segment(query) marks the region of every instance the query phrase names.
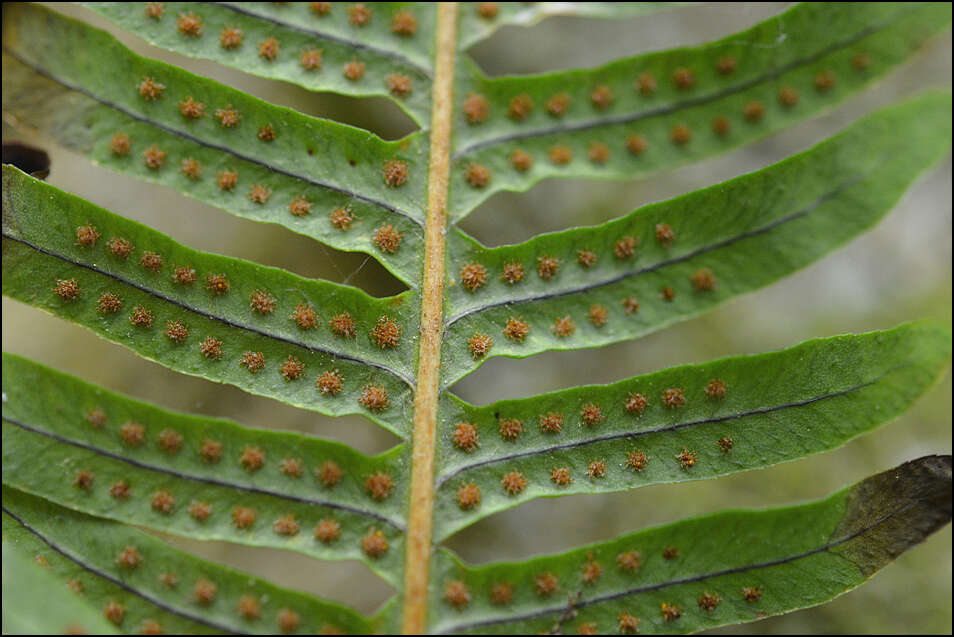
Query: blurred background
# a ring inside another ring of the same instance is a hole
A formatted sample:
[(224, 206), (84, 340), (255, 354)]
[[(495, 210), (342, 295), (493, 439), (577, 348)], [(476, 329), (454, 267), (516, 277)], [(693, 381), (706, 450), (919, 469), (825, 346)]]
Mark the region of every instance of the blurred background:
[[(827, 258), (770, 287), (730, 303), (709, 314), (633, 342), (591, 351), (548, 353), (524, 360), (494, 359), (453, 388), (462, 398), (479, 404), (589, 383), (602, 383), (672, 365), (781, 348), (812, 337), (887, 328), (903, 321), (932, 316), (951, 320), (951, 156), (917, 183), (878, 227)], [(628, 493), (540, 500), (481, 521), (448, 542), (467, 560), (476, 563), (559, 551), (647, 526), (731, 507), (768, 507), (821, 497), (845, 485), (923, 454), (951, 453), (952, 405), (951, 372), (901, 418), (837, 450), (797, 462), (714, 480), (644, 488)], [(654, 201), (704, 187), (772, 163), (824, 139), (871, 110), (931, 86), (951, 86), (951, 34), (926, 45), (914, 60), (871, 90), (827, 114), (748, 148), (634, 183), (550, 181), (525, 194), (500, 194), (490, 199), (462, 224), (465, 229), (489, 245), (513, 243), (542, 232), (604, 221)], [(2, 348), (169, 409), (233, 418), (247, 426), (291, 430), (341, 440), (368, 454), (381, 452), (399, 441), (360, 417), (333, 419), (167, 370), (79, 328), (4, 297)], [(309, 276), (352, 283), (379, 297), (401, 291), (403, 286), (365, 255), (336, 251), (278, 227), (255, 224), (181, 196), (171, 190), (111, 174), (39, 137), (4, 126), (4, 140), (11, 136), (48, 149), (53, 160), (49, 183), (155, 228), (192, 247), (237, 256)], [(604, 21), (557, 17), (530, 28), (504, 28), (469, 52), (488, 74), (522, 73), (590, 66), (635, 53), (705, 42), (741, 30), (786, 8), (786, 3), (714, 3), (681, 8), (640, 19)], [(876, 574), (871, 582), (827, 605), (727, 630), (734, 633), (951, 633), (951, 526)], [(117, 30), (85, 9), (57, 3), (54, 8), (112, 32), (136, 52), (182, 66), (284, 106), (366, 128), (390, 140), (411, 132), (414, 124), (384, 99), (361, 100), (311, 93), (293, 86), (250, 77), (214, 64), (166, 53)], [(280, 551), (165, 538), (200, 555), (372, 612), (394, 592), (358, 562), (327, 563)]]

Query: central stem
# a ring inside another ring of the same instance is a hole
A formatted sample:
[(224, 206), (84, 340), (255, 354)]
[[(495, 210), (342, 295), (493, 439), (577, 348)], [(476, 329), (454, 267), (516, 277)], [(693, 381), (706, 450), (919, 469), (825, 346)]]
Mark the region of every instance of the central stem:
[(405, 571), (403, 633), (420, 634), (426, 631), (434, 491), (434, 463), (444, 296), (446, 212), (449, 173), (457, 9), (457, 3), (440, 3), (438, 7), (435, 66), (435, 77), (433, 85), (428, 190), (428, 203), (425, 234), (425, 257), (422, 284), (419, 358), (414, 409), (411, 488)]

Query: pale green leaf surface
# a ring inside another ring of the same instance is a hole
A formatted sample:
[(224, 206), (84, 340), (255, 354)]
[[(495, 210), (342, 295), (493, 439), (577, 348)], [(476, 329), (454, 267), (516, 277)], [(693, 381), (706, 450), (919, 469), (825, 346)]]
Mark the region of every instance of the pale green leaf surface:
[[(925, 41), (947, 27), (951, 18), (950, 4), (914, 4), (804, 3), (740, 33), (700, 47), (677, 49), (617, 61), (595, 69), (550, 73), (538, 76), (485, 77), (472, 65), (461, 64), (456, 88), (455, 145), (449, 209), (453, 219), (463, 217), (496, 191), (524, 191), (543, 178), (560, 177), (608, 179), (629, 178), (703, 159), (764, 137), (834, 106), (913, 56)], [(481, 124), (469, 124), (463, 110), (464, 101), (473, 93), (488, 99), (490, 116)], [(508, 116), (510, 100), (520, 95), (528, 96), (534, 108), (521, 120)], [(492, 172), (488, 185), (472, 187), (465, 174), (473, 162)], [(549, 114), (545, 103), (561, 92), (569, 97), (569, 105), (561, 118)], [(609, 87), (615, 99), (601, 110), (591, 103), (591, 93), (599, 86)], [(533, 167), (521, 173), (511, 165), (511, 154), (518, 148), (534, 158)], [(565, 146), (573, 156), (571, 162), (557, 165), (547, 157), (553, 146)], [(672, 78), (678, 69), (690, 69), (696, 79), (690, 88), (679, 89)], [(638, 91), (637, 77), (652, 72), (657, 88), (649, 97)], [(646, 149), (636, 155), (626, 148), (631, 135), (643, 135)], [(800, 98), (790, 107), (780, 103), (779, 90), (792, 87)], [(676, 126), (687, 126), (692, 139), (680, 145), (670, 139)], [(720, 60), (732, 56), (736, 65), (732, 73), (722, 74), (715, 68)], [(714, 132), (713, 119), (728, 117), (729, 131), (724, 136)], [(833, 82), (828, 89), (818, 90), (816, 81), (821, 73), (833, 73)], [(750, 103), (759, 102), (761, 117), (750, 120), (743, 112)], [(591, 159), (592, 144), (602, 144), (606, 147)]]
[[(377, 95), (391, 99), (419, 124), (427, 123), (430, 113), (429, 96), (432, 71), (431, 51), (435, 9), (428, 5), (411, 6), (406, 3), (374, 3), (370, 5), (371, 21), (362, 28), (351, 24), (346, 5), (333, 5), (329, 13), (321, 15), (311, 10), (308, 3), (215, 3), (167, 2), (162, 16), (156, 20), (146, 14), (145, 3), (86, 2), (82, 4), (152, 44), (187, 56), (207, 59), (262, 77), (290, 82), (311, 90), (332, 92), (360, 97)], [(203, 27), (200, 35), (192, 37), (177, 30), (177, 17), (191, 13), (201, 17)], [(414, 17), (416, 29), (412, 35), (399, 35), (392, 30), (394, 16), (404, 10)], [(392, 73), (411, 79), (413, 90), (405, 97), (398, 97), (389, 91), (388, 78)], [(219, 37), (226, 28), (239, 29), (243, 37), (241, 45), (233, 48), (223, 48)], [(301, 51), (321, 50), (321, 68), (306, 71), (301, 64)], [(365, 75), (358, 82), (347, 79), (343, 72), (344, 66), (354, 60), (366, 64)], [(260, 45), (270, 37), (278, 41), (278, 56), (271, 60), (260, 55)]]
[[(426, 140), (419, 133), (400, 141), (387, 142), (366, 131), (282, 108), (170, 65), (135, 55), (108, 34), (40, 7), (18, 5), (4, 10), (3, 105), (6, 115), (111, 170), (174, 188), (186, 195), (239, 216), (280, 225), (343, 250), (370, 252), (404, 281), (415, 281), (419, 275), (419, 254), (423, 240), (422, 218), (426, 173)], [(389, 223), (405, 236), (395, 253), (382, 252), (372, 241), (377, 229)], [(391, 159), (407, 162), (408, 181), (398, 188), (387, 187), (383, 174), (385, 163)], [(136, 87), (148, 76), (166, 86), (160, 98), (150, 102), (141, 97)], [(213, 113), (230, 104), (243, 115), (236, 128), (222, 128)], [(206, 105), (204, 116), (189, 120), (181, 114), (178, 104), (189, 96)], [(348, 207), (356, 218), (348, 231), (331, 225), (330, 213)], [(154, 145), (166, 153), (164, 165), (156, 170), (145, 165), (144, 153)], [(111, 144), (115, 133), (126, 133), (131, 143), (128, 154), (115, 154)], [(191, 179), (181, 171), (181, 161), (195, 158), (202, 167), (199, 179)], [(313, 205), (308, 215), (295, 216), (288, 206), (301, 195)], [(238, 172), (238, 183), (231, 189), (219, 188), (217, 174), (226, 171)], [(264, 203), (253, 202), (250, 195), (253, 186), (264, 186), (272, 192)], [(260, 140), (257, 132), (267, 124), (273, 127), (275, 138), (268, 142)], [(103, 60), (109, 60), (110, 75), (102, 76)]]
[[(406, 411), (410, 405), (416, 313), (411, 292), (379, 300), (349, 286), (302, 278), (280, 269), (266, 267), (238, 259), (194, 251), (141, 224), (125, 219), (10, 167), (3, 167), (3, 293), (78, 323), (167, 367), (331, 415), (361, 413), (401, 436), (407, 433)], [(396, 347), (381, 349), (369, 335), (383, 316), (402, 326), (402, 336)], [(376, 413), (362, 407), (358, 401), (367, 385), (380, 385), (389, 392), (390, 407)], [(323, 394), (316, 386), (317, 376), (337, 369), (343, 379), (341, 394)], [(352, 316), (356, 333), (353, 338), (336, 336), (329, 327), (329, 319), (346, 312)], [(313, 307), (320, 319), (316, 328), (302, 330), (291, 316), (300, 304)], [(107, 247), (113, 236), (131, 240), (136, 249), (125, 259), (117, 258)], [(251, 300), (256, 291), (266, 291), (274, 300), (274, 311), (264, 315), (252, 309)], [(79, 296), (70, 302), (52, 292), (58, 281), (72, 279), (79, 285)], [(255, 374), (241, 364), (245, 352), (264, 353), (265, 368)], [(229, 282), (229, 292), (218, 295), (207, 290), (207, 276), (225, 274)], [(218, 360), (204, 356), (199, 347), (209, 336), (219, 339), (223, 355)], [(91, 224), (101, 236), (89, 247), (77, 243), (77, 228)], [(290, 355), (305, 366), (298, 379), (287, 380), (280, 371)], [(99, 310), (100, 299), (103, 293), (119, 295), (123, 308), (111, 313)], [(148, 271), (139, 261), (146, 250), (161, 255), (163, 262), (159, 272)], [(187, 285), (176, 282), (173, 276), (176, 266), (194, 268), (196, 282)], [(139, 305), (153, 312), (150, 327), (132, 324), (131, 317)], [(189, 332), (180, 343), (165, 334), (170, 323), (179, 321)]]
[(5, 532), (2, 547), (2, 634), (34, 634), (43, 635), (76, 633), (117, 634), (116, 630), (91, 606), (69, 591), (67, 587), (27, 553), (28, 549), (7, 541)]
[[(495, 339), (488, 356), (525, 357), (546, 350), (600, 346), (641, 336), (711, 309), (734, 296), (761, 288), (807, 265), (870, 228), (891, 209), (913, 180), (949, 151), (951, 131), (951, 99), (948, 93), (929, 93), (906, 103), (878, 111), (811, 149), (753, 173), (667, 201), (652, 204), (604, 225), (543, 234), (518, 245), (486, 248), (463, 234), (450, 235), (448, 276), (456, 279), (465, 265), (479, 262), (488, 272), (486, 284), (471, 293), (459, 283), (447, 289), (451, 307), (442, 359), (447, 386), (478, 366), (467, 343), (478, 332)], [(523, 280), (511, 286), (500, 277), (505, 263), (520, 262), (527, 272)], [(521, 343), (505, 336), (504, 329), (513, 316), (529, 325), (529, 333)], [(539, 257), (557, 257), (561, 268), (547, 281), (536, 272)], [(614, 244), (628, 235), (640, 242), (630, 258), (615, 257)], [(568, 316), (576, 330), (561, 337), (555, 330), (557, 320)], [(667, 245), (656, 238), (658, 224), (669, 225), (675, 239)], [(588, 269), (578, 263), (579, 250), (593, 251), (598, 261)], [(713, 275), (711, 289), (698, 289), (692, 278), (707, 271)], [(592, 318), (593, 307), (605, 311), (604, 325)], [(638, 310), (625, 306), (626, 299), (636, 299)], [(667, 286), (675, 295), (670, 301), (662, 296)]]
[[(876, 475), (821, 500), (797, 506), (764, 510), (728, 511), (659, 526), (556, 555), (538, 557), (519, 563), (502, 563), (476, 567), (465, 564), (448, 552), (441, 552), (435, 567), (431, 606), (435, 633), (576, 633), (581, 625), (593, 623), (598, 634), (618, 633), (622, 612), (639, 618), (639, 634), (688, 633), (722, 625), (747, 622), (823, 603), (865, 582), (877, 570), (951, 521), (951, 456), (927, 456)], [(461, 580), (470, 590), (472, 602), (458, 611), (442, 599), (447, 583)], [(488, 600), (492, 584), (505, 581), (515, 587), (511, 604), (494, 606)], [(548, 572), (557, 577), (559, 588), (548, 596), (535, 594), (536, 578)], [(632, 573), (619, 567), (619, 555), (633, 551), (639, 553), (641, 566)], [(602, 573), (592, 583), (584, 583), (583, 570), (591, 560), (599, 564)], [(698, 602), (705, 593), (718, 597), (718, 604), (709, 612)], [(661, 605), (676, 606), (680, 616), (666, 620)], [(760, 595), (747, 601), (743, 588), (759, 589)], [(679, 553), (668, 560), (662, 555), (668, 547)]]
[[(435, 537), (444, 538), (486, 516), (536, 498), (626, 490), (654, 484), (703, 479), (767, 466), (835, 448), (900, 414), (937, 381), (950, 362), (951, 328), (934, 322), (909, 323), (892, 330), (812, 340), (779, 352), (726, 358), (705, 363), (676, 367), (602, 386), (584, 386), (525, 399), (505, 400), (478, 408), (452, 398), (442, 404), (435, 524)], [(454, 445), (453, 433), (459, 421), (477, 426), (481, 445), (469, 454)], [(475, 484), (482, 490), (480, 506), (462, 511), (456, 493), (463, 484)], [(529, 484), (521, 493), (510, 495), (501, 485), (504, 474), (522, 472)], [(513, 442), (499, 435), (500, 421), (514, 418), (522, 423), (522, 432)], [(544, 431), (539, 424), (542, 416), (557, 413), (563, 422), (559, 432)], [(648, 402), (642, 413), (626, 411), (627, 399), (636, 392)], [(604, 420), (586, 425), (581, 417), (585, 405), (596, 406)], [(681, 390), (685, 404), (668, 407), (662, 395), (671, 388)], [(550, 479), (552, 469), (567, 468), (573, 483), (561, 486)], [(707, 396), (706, 387), (714, 378), (725, 383), (725, 398)], [(647, 464), (638, 472), (628, 465), (631, 452), (643, 452)], [(590, 462), (604, 461), (604, 476), (590, 476)], [(692, 453), (690, 467), (676, 457), (684, 452)], [(728, 438), (729, 450), (719, 445)]]
[[(194, 557), (134, 528), (68, 510), (16, 490), (3, 488), (3, 538), (22, 550), (45, 557), (58, 587), (70, 594), (66, 582), (72, 581), (82, 587), (82, 597), (100, 608), (113, 599), (126, 608), (118, 627), (125, 633), (140, 632), (148, 621), (157, 622), (165, 633), (248, 633), (278, 634), (278, 615), (284, 608), (298, 614), (299, 624), (292, 634), (314, 634), (325, 627), (353, 633), (370, 632), (370, 623), (354, 611), (338, 604), (279, 587), (252, 575)], [(197, 603), (194, 588), (201, 579), (215, 585), (214, 600), (207, 604)], [(259, 617), (246, 619), (239, 613), (238, 603), (245, 595), (259, 602)], [(137, 550), (141, 561), (133, 568), (121, 566), (117, 558), (128, 546)], [(163, 583), (163, 574), (176, 576), (176, 583), (173, 587)]]

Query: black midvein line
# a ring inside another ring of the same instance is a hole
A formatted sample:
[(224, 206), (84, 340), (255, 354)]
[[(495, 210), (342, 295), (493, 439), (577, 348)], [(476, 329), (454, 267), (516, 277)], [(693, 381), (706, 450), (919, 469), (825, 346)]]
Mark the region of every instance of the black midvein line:
[(845, 395), (875, 384), (880, 378), (839, 391), (810, 398), (800, 401), (721, 416), (686, 422), (646, 430), (615, 433), (579, 441), (550, 446), (536, 450), (500, 456), (462, 466), (440, 477), (437, 482), (438, 487), (455, 476), (466, 471), (483, 466), (557, 451), (579, 447), (611, 440), (631, 438), (652, 434), (669, 432), (691, 427), (734, 420), (756, 415), (761, 415), (803, 406)]
[(809, 214), (831, 199), (837, 196), (844, 190), (860, 181), (865, 175), (857, 175), (837, 185), (834, 189), (825, 193), (804, 208), (774, 221), (764, 226), (743, 232), (715, 243), (701, 247), (684, 255), (652, 264), (642, 268), (621, 273), (601, 281), (558, 291), (543, 293), (512, 299), (496, 301), (468, 309), (453, 316), (446, 321), (445, 329), (468, 315), (501, 306), (550, 299), (592, 290), (619, 282), (629, 278), (657, 270), (672, 265), (690, 260), (703, 254), (723, 248), (743, 240), (766, 233), (780, 226)]
[(2, 511), (18, 522), (24, 528), (42, 541), (55, 551), (76, 564), (97, 576), (106, 580), (128, 592), (133, 594), (170, 613), (226, 633), (250, 634), (242, 633), (239, 629), (218, 623), (173, 607), (160, 599), (147, 594), (81, 559), (57, 544), (3, 505)]
[(254, 327), (244, 325), (195, 307), (151, 289), (114, 273), (105, 271), (95, 266), (76, 261), (68, 257), (39, 246), (27, 240), (3, 232), (2, 237), (23, 244), (37, 251), (79, 267), (98, 273), (135, 288), (157, 298), (209, 319), (219, 322), (229, 327), (245, 330), (267, 338), (290, 344), (311, 351), (328, 355), (377, 368), (387, 372), (402, 380), (410, 386), (414, 387), (414, 380), (400, 372), (384, 364), (343, 353), (303, 343), (290, 338), (272, 334)]
[(833, 43), (811, 55), (797, 59), (774, 70), (742, 83), (717, 92), (649, 110), (547, 128), (521, 131), (472, 143), (455, 152), (453, 159), (491, 145), (532, 137), (563, 133), (576, 132), (609, 125), (630, 123), (657, 116), (671, 114), (684, 109), (709, 103), (744, 91), (761, 83), (773, 80), (790, 71), (801, 66), (810, 64), (839, 49), (847, 47), (882, 29), (891, 25), (900, 12), (896, 12), (891, 18), (881, 23), (869, 26), (850, 37)]
[(402, 531), (406, 530), (403, 524), (382, 514), (347, 505), (317, 499), (291, 495), (258, 487), (239, 484), (213, 478), (198, 476), (143, 462), (79, 441), (60, 435), (3, 415), (2, 420), (30, 432), (128, 464), (139, 468), (172, 476), (179, 479), (219, 486), (235, 490), (264, 495), (310, 505), (316, 505), (344, 511), (376, 519)]
[(391, 58), (413, 68), (426, 77), (433, 78), (431, 70), (425, 66), (400, 53), (385, 49), (369, 44), (352, 40), (315, 29), (309, 28), (261, 14), (232, 3), (223, 2), (217, 4), (221, 7), (243, 15), (264, 21), (274, 25), (297, 31), (304, 34), (328, 40), (351, 48), (367, 50), (383, 56)]
[[(637, 594), (659, 590), (666, 588), (749, 571), (777, 566), (792, 562), (833, 549), (871, 531), (911, 507), (916, 505), (918, 501), (908, 501), (906, 504), (867, 526), (844, 538), (801, 553), (764, 562), (731, 568), (641, 587), (636, 587), (619, 592), (603, 595), (573, 603), (573, 608), (583, 608), (600, 602), (609, 601)], [(528, 620), (566, 610), (566, 605), (555, 608), (551, 608), (513, 616), (456, 625), (440, 631), (442, 634), (450, 632), (454, 633), (482, 626)]]
[(240, 152), (229, 146), (212, 143), (132, 111), (117, 103), (102, 97), (84, 88), (56, 76), (47, 70), (23, 58), (20, 54), (4, 45), (3, 51), (13, 56), (20, 62), (37, 73), (69, 89), (82, 94), (101, 104), (118, 111), (138, 121), (146, 123), (162, 130), (172, 135), (211, 149), (226, 153), (279, 174), (322, 188), (328, 189), (382, 208), (406, 218), (419, 226), (423, 226), (423, 222), (410, 214), (386, 202), (355, 192), (343, 187), (319, 181), (303, 175), (270, 164), (258, 158)]

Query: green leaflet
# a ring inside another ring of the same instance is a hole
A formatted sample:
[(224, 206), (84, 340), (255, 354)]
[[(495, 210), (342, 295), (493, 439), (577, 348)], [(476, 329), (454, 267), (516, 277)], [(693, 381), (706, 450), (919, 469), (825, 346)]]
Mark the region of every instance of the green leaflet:
[[(677, 49), (616, 61), (599, 68), (528, 76), (487, 78), (465, 60), (458, 75), (455, 150), (450, 199), (453, 219), (460, 219), (496, 191), (525, 191), (541, 179), (553, 177), (628, 178), (696, 161), (768, 135), (815, 114), (852, 95), (912, 56), (922, 42), (946, 28), (951, 18), (950, 4), (913, 4), (803, 3), (742, 33), (700, 47)], [(469, 95), (483, 95), (490, 108), (485, 122), (471, 124), (465, 112)], [(468, 174), (473, 163), (490, 170), (489, 180), (470, 181)], [(797, 103), (785, 104), (782, 89), (794, 89)], [(530, 156), (532, 167), (512, 159), (518, 150)], [(653, 92), (640, 93), (640, 77), (645, 74)], [(561, 110), (548, 103), (558, 95), (567, 98)], [(631, 136), (639, 137), (630, 151)], [(548, 107), (563, 115), (553, 116)]]
[[(664, 202), (652, 204), (604, 225), (541, 235), (519, 245), (486, 248), (460, 232), (449, 237), (449, 274), (458, 284), (448, 288), (450, 310), (442, 360), (445, 387), (476, 368), (483, 359), (475, 360), (468, 343), (478, 333), (495, 339), (488, 356), (526, 357), (546, 350), (599, 346), (641, 336), (708, 310), (734, 296), (763, 287), (812, 262), (874, 225), (896, 202), (913, 180), (948, 151), (951, 133), (951, 99), (949, 93), (929, 93), (906, 103), (878, 111), (811, 149), (756, 172)], [(479, 264), (487, 271), (486, 284), (471, 293), (459, 279), (469, 264)], [(522, 280), (512, 286), (501, 278), (505, 265), (519, 262), (526, 272)], [(560, 267), (549, 280), (537, 273), (544, 257), (557, 258)], [(507, 326), (511, 318), (523, 321), (530, 329), (522, 343)], [(635, 243), (621, 259), (618, 243), (629, 239)], [(597, 260), (589, 267), (581, 266), (581, 253), (586, 251)], [(667, 225), (673, 240), (660, 240), (659, 228)]]
[(41, 635), (58, 634), (117, 634), (116, 630), (95, 610), (74, 594), (55, 577), (47, 573), (36, 558), (31, 558), (24, 548), (7, 541), (5, 531), (2, 547), (3, 617), (2, 626), (3, 634), (37, 634)]
[[(316, 13), (307, 3), (211, 3), (167, 2), (162, 15), (156, 19), (146, 14), (145, 3), (88, 2), (83, 5), (154, 45), (193, 57), (205, 58), (258, 76), (291, 82), (308, 89), (360, 96), (378, 95), (391, 99), (419, 124), (427, 123), (430, 113), (429, 103), (435, 10), (430, 6), (411, 7), (405, 3), (377, 3), (367, 6), (369, 20), (363, 27), (351, 23), (352, 6), (332, 5), (327, 14)], [(184, 35), (177, 27), (177, 18), (184, 14), (196, 14), (202, 22), (202, 33), (197, 36)], [(412, 90), (405, 96), (390, 91), (389, 78), (392, 74), (410, 79)], [(344, 76), (344, 67), (352, 61), (365, 64), (365, 74), (357, 81)], [(320, 68), (306, 69), (304, 63), (316, 60), (302, 57), (303, 52), (321, 50)], [(263, 55), (261, 45), (273, 37), (279, 46), (273, 60)], [(241, 30), (241, 43), (233, 46), (225, 29)]]
[[(323, 559), (361, 559), (392, 583), (399, 581), (407, 470), (403, 446), (372, 459), (342, 444), (295, 434), (249, 429), (227, 420), (175, 413), (107, 391), (17, 356), (3, 355), (3, 483), (84, 512), (200, 539), (214, 539), (294, 550)], [(380, 530), (392, 546), (381, 558), (369, 559), (362, 551), (362, 537)], [(394, 483), (389, 495), (377, 501), (364, 484), (369, 476), (386, 473)], [(334, 520), (339, 526), (340, 538), (327, 542), (316, 540), (315, 529), (321, 520)], [(240, 525), (235, 511), (238, 507), (255, 511), (249, 525)], [(167, 511), (157, 507), (155, 497), (162, 491), (173, 498)], [(329, 481), (324, 471), (338, 472), (337, 481)], [(292, 514), (294, 526), (280, 522)], [(249, 462), (261, 456), (260, 468)]]
[[(3, 294), (63, 316), (170, 368), (328, 414), (361, 413), (403, 437), (407, 430), (406, 405), (410, 405), (416, 314), (411, 291), (386, 299), (375, 299), (353, 287), (306, 279), (280, 269), (188, 249), (148, 227), (123, 218), (33, 178), (12, 167), (3, 166)], [(368, 386), (385, 387), (391, 405), (377, 412), (364, 407), (359, 402)], [(394, 347), (380, 348), (373, 337), (381, 319), (402, 333)], [(341, 393), (323, 393), (316, 384), (319, 375), (336, 371), (342, 377)], [(333, 320), (346, 314), (352, 318), (354, 337), (340, 336), (331, 331)], [(294, 317), (300, 307), (317, 311), (315, 328), (304, 329)], [(76, 281), (79, 295), (72, 300), (56, 295), (58, 281)], [(114, 238), (127, 239), (135, 248), (123, 259), (109, 247)], [(100, 235), (91, 246), (80, 245), (77, 231), (90, 225)], [(254, 373), (245, 356), (250, 352), (264, 355), (264, 368)], [(226, 275), (229, 291), (219, 294), (209, 290), (217, 275)], [(221, 352), (220, 358), (202, 353), (208, 338), (217, 339)], [(151, 325), (135, 324), (137, 307), (151, 312)], [(155, 272), (142, 265), (150, 253), (162, 257)], [(283, 370), (290, 362), (304, 365), (297, 378)], [(188, 284), (176, 279), (178, 268), (192, 269)], [(115, 295), (122, 307), (104, 304), (103, 295)], [(176, 323), (185, 328), (185, 333), (173, 333)]]
[[(343, 250), (370, 252), (404, 281), (414, 281), (419, 275), (419, 254), (423, 240), (422, 215), (426, 177), (426, 140), (419, 133), (400, 141), (385, 142), (367, 131), (311, 117), (271, 104), (173, 66), (134, 55), (108, 34), (35, 5), (17, 5), (4, 11), (3, 108), (16, 121), (35, 128), (62, 145), (86, 155), (108, 169), (167, 186), (236, 215), (280, 225)], [(382, 250), (373, 243), (378, 229), (390, 225), (404, 237), (391, 253)], [(404, 163), (408, 181), (399, 187), (388, 187), (383, 173), (391, 160)], [(150, 101), (141, 96), (138, 88), (145, 77), (165, 85), (160, 98)], [(214, 114), (229, 105), (241, 113), (241, 121), (233, 128), (224, 128)], [(194, 120), (183, 116), (178, 105), (190, 97), (206, 106), (203, 115)], [(349, 229), (340, 229), (331, 223), (331, 213), (342, 208), (355, 216)], [(150, 169), (143, 154), (155, 148), (164, 153), (162, 166)], [(302, 196), (313, 207), (302, 216), (293, 214), (289, 206)], [(182, 161), (197, 160), (201, 170), (195, 180), (184, 174)], [(237, 173), (235, 186), (224, 187), (219, 184), (222, 173)], [(120, 132), (128, 138), (128, 147), (116, 152), (113, 140)], [(264, 142), (259, 134), (269, 125), (275, 138)], [(102, 77), (102, 61), (109, 60), (110, 74)]]
[[(502, 401), (478, 408), (456, 399), (446, 399), (442, 409), (434, 537), (444, 538), (488, 515), (539, 497), (626, 490), (654, 484), (709, 478), (791, 460), (836, 447), (902, 413), (939, 378), (949, 364), (952, 336), (948, 325), (921, 321), (885, 331), (812, 340), (779, 352), (726, 358), (701, 364), (676, 367), (602, 386), (584, 386), (525, 399)], [(455, 430), (462, 421), (476, 426), (481, 446), (468, 453), (455, 445)], [(464, 511), (459, 502), (459, 489), (471, 483), (480, 487), (480, 505)], [(518, 471), (526, 480), (525, 489), (508, 494), (504, 476)], [(521, 423), (521, 433), (514, 439), (505, 439), (502, 432), (513, 420)], [(554, 471), (564, 468), (571, 482), (562, 485)]]
[[(688, 633), (727, 624), (746, 622), (825, 602), (861, 584), (899, 554), (917, 544), (951, 521), (951, 456), (929, 456), (905, 463), (813, 503), (759, 511), (729, 511), (659, 526), (564, 553), (520, 562), (471, 567), (444, 551), (434, 570), (435, 581), (431, 605), (435, 632), (507, 633), (530, 634), (552, 631), (573, 634), (584, 624), (594, 624), (596, 634), (624, 632), (624, 622), (636, 618), (639, 634)], [(465, 585), (473, 601), (458, 611), (442, 597), (454, 581)], [(491, 586), (500, 583), (512, 585), (512, 602), (502, 605), (490, 604)], [(539, 578), (547, 573), (555, 577), (556, 589), (548, 595), (535, 594)], [(639, 566), (627, 572), (621, 562)], [(588, 571), (592, 580), (589, 584), (583, 577)]]
[[(153, 621), (166, 633), (279, 633), (283, 620), (290, 621), (295, 614), (298, 621), (290, 633), (313, 634), (321, 630), (335, 629), (353, 633), (368, 633), (371, 628), (367, 620), (345, 606), (279, 587), (246, 573), (193, 557), (141, 531), (63, 508), (13, 489), (3, 488), (3, 539), (21, 550), (44, 557), (58, 586), (67, 591), (67, 582), (83, 591), (82, 596), (92, 605), (105, 608), (111, 599), (125, 609), (117, 627), (125, 633), (139, 632)], [(258, 612), (244, 616), (241, 609), (251, 611), (257, 608)], [(206, 593), (205, 601), (199, 602), (200, 593)]]
[(464, 49), (489, 36), (502, 26), (531, 26), (548, 17), (555, 16), (569, 16), (610, 19), (632, 18), (678, 6), (693, 3), (647, 2), (580, 2), (488, 3), (471, 2), (462, 4), (460, 16), (459, 33), (460, 49)]

